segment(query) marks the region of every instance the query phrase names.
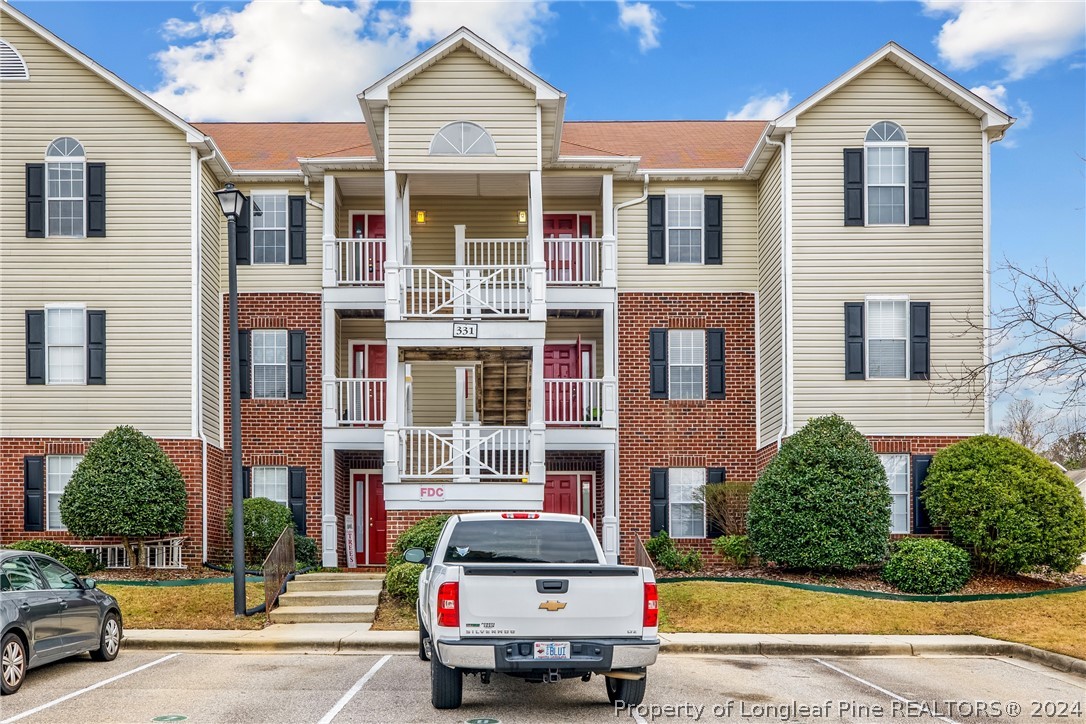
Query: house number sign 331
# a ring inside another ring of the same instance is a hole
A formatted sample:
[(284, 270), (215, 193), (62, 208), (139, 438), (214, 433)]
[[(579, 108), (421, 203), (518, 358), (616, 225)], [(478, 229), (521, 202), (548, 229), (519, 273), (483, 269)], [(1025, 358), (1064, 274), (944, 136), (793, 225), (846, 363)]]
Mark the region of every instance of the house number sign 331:
[(478, 323), (453, 323), (453, 338), (478, 338)]

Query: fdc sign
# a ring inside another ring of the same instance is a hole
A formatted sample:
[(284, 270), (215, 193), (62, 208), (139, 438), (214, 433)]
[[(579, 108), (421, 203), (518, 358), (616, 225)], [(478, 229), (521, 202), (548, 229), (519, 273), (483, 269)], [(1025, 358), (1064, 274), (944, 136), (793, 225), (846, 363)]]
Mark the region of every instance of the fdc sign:
[(421, 501), (433, 501), (437, 502), (444, 501), (445, 497), (445, 490), (443, 486), (420, 486), (419, 499)]

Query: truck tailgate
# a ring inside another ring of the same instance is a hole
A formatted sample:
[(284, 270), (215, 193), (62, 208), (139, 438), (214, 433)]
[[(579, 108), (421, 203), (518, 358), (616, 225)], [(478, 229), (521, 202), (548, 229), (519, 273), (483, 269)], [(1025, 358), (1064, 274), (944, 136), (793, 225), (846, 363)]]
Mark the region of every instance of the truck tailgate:
[(628, 566), (530, 565), (465, 565), (460, 581), (461, 637), (492, 636), (561, 639), (582, 638), (641, 637), (643, 628), (644, 589), (640, 569)]

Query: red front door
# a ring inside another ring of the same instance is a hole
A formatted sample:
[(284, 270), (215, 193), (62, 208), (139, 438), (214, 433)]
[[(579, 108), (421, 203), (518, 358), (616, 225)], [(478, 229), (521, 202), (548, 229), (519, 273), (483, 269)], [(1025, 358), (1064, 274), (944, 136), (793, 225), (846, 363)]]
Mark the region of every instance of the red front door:
[(576, 515), (580, 513), (580, 488), (577, 474), (547, 474), (544, 492), (544, 503), (543, 508), (544, 512), (560, 513)]
[(356, 395), (358, 399), (352, 401), (356, 409), (364, 415), (358, 422), (362, 424), (384, 423), (386, 399), (382, 393), (386, 386), (374, 380), (382, 380), (386, 379), (387, 349), (383, 343), (356, 343), (352, 350), (352, 377), (368, 380), (359, 384)]
[(592, 231), (591, 217), (587, 215), (569, 214), (543, 214), (543, 234), (545, 239), (555, 241), (545, 241), (545, 258), (548, 270), (548, 280), (561, 282), (580, 281), (584, 265), (580, 245), (568, 240), (591, 237)]
[[(384, 280), (385, 247), (384, 243), (364, 243), (360, 247), (354, 260), (355, 277), (358, 281), (376, 283)], [(356, 213), (351, 215), (350, 223), (352, 239), (377, 239), (384, 240), (386, 230), (384, 214)]]
[(387, 543), (386, 539), (387, 529), (386, 513), (384, 502), (382, 473), (356, 473), (354, 489), (355, 498), (356, 534), (358, 553), (358, 564), (363, 565), (382, 565), (386, 563)]
[[(579, 408), (579, 394), (575, 383), (545, 384), (545, 419), (552, 422), (581, 422), (583, 412)], [(581, 376), (579, 344), (547, 344), (544, 348), (544, 380), (575, 380)]]

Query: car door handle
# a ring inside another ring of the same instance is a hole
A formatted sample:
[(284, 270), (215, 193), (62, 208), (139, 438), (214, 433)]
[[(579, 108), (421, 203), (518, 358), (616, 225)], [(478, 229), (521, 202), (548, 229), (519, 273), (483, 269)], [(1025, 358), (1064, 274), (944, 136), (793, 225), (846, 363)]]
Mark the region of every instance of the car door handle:
[(60, 601), (59, 604), (59, 609), (64, 610), (68, 607), (68, 603), (64, 601)]
[(31, 608), (30, 604), (24, 601), (17, 605), (23, 612), (27, 611)]

